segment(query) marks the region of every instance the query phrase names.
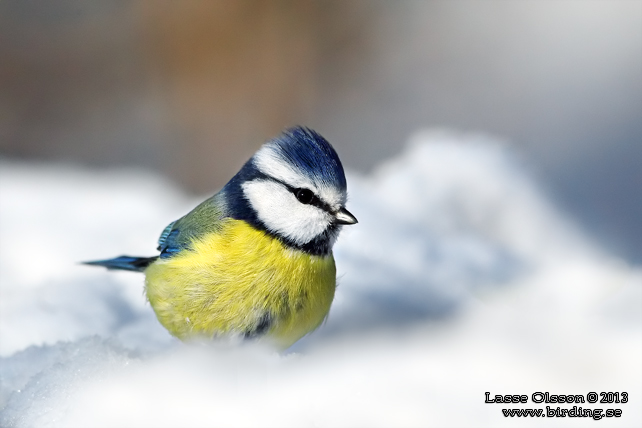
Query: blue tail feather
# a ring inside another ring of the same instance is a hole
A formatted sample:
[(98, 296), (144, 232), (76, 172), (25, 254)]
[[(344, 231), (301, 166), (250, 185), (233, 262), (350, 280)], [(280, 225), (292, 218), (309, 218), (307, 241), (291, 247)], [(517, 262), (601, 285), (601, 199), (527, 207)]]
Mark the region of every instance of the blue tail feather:
[(82, 262), (82, 263), (87, 265), (102, 266), (112, 270), (124, 270), (141, 272), (158, 258), (157, 256), (151, 257), (143, 257), (122, 256), (111, 259)]

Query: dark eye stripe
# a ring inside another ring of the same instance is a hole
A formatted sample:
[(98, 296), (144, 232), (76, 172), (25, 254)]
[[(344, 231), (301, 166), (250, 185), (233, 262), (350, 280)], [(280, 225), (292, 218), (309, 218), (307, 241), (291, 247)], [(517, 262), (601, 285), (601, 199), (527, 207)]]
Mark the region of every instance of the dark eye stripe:
[(317, 196), (312, 190), (305, 188), (297, 188), (293, 187), (282, 181), (266, 174), (260, 172), (259, 177), (262, 178), (279, 183), (285, 187), (289, 191), (301, 202), (297, 196), (297, 192), (302, 190), (305, 191), (309, 191), (313, 196), (311, 200), (306, 204), (310, 205), (315, 206), (333, 215), (334, 210), (326, 203)]
[[(280, 183), (290, 191), (301, 203), (310, 205), (315, 206), (329, 213), (333, 212), (330, 206), (323, 201), (312, 191), (308, 189), (304, 188), (295, 188), (279, 180), (274, 180)], [(299, 196), (300, 192), (303, 199), (302, 201)]]
[(290, 192), (292, 192), (299, 202), (317, 207), (329, 213), (332, 213), (330, 206), (324, 202), (310, 190), (305, 188), (294, 188), (283, 183)]

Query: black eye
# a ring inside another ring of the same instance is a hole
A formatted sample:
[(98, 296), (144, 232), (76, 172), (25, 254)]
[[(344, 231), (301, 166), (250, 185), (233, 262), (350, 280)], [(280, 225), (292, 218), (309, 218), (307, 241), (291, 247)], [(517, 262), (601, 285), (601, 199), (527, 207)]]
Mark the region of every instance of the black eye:
[(304, 204), (309, 204), (313, 201), (314, 197), (314, 193), (308, 189), (300, 188), (295, 190), (295, 195), (298, 200), (299, 201)]

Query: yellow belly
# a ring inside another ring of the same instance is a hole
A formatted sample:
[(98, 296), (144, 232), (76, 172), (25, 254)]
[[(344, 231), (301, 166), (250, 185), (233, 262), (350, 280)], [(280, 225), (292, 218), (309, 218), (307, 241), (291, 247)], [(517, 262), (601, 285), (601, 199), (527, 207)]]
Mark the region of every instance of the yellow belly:
[(327, 315), (335, 293), (336, 271), (333, 256), (315, 256), (287, 247), (279, 241), (241, 221), (225, 220), (220, 230), (193, 241), (191, 248), (166, 259), (158, 259), (145, 270), (147, 297), (160, 322), (172, 334), (183, 340), (199, 336), (212, 337), (230, 335), (242, 335), (256, 329), (269, 313), (270, 321), (264, 336), (281, 347), (287, 347), (320, 325)]

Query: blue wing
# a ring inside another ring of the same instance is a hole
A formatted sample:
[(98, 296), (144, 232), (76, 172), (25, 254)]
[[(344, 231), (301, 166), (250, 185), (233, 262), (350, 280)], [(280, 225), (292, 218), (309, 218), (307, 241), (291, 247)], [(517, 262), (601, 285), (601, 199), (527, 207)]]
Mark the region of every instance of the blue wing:
[(163, 258), (167, 258), (180, 251), (185, 247), (184, 243), (180, 243), (180, 229), (174, 227), (178, 221), (171, 222), (163, 231), (159, 238), (157, 250), (161, 252), (160, 257)]
[(197, 238), (207, 233), (214, 232), (220, 228), (221, 221), (225, 216), (226, 209), (225, 208), (224, 197), (220, 192), (218, 194), (206, 200), (185, 216), (169, 224), (160, 235), (157, 248), (160, 252), (160, 258), (168, 258), (185, 249), (189, 249), (192, 241)]

